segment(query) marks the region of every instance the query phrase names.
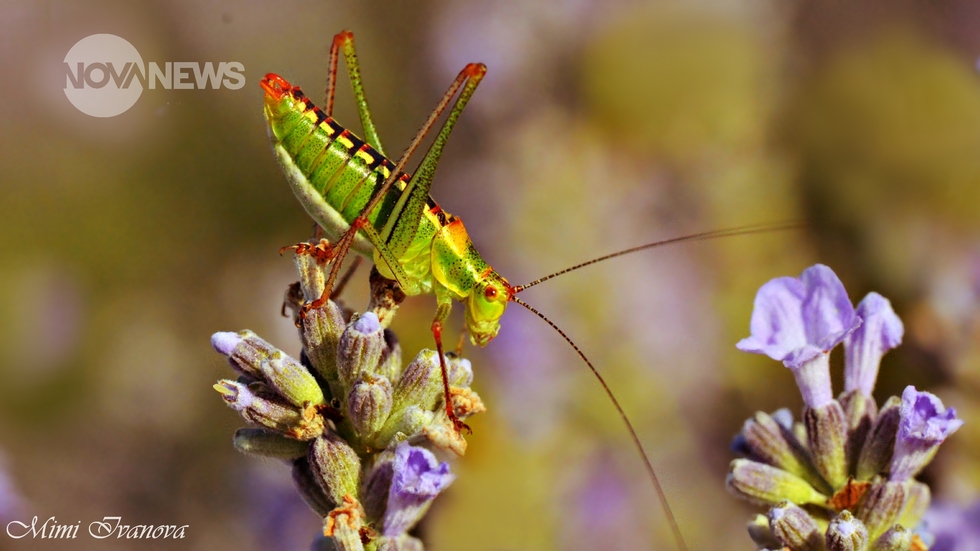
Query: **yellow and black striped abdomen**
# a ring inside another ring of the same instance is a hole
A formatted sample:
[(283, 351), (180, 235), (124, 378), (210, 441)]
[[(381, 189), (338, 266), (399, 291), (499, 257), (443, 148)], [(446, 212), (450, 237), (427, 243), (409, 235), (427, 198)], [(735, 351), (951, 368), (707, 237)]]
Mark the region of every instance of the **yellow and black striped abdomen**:
[[(276, 89), (277, 96), (267, 90), (265, 111), (276, 150), (297, 195), (308, 211), (333, 239), (337, 239), (363, 210), (394, 170), (394, 164), (375, 149), (325, 114), (297, 88), (289, 86)], [(383, 199), (367, 217), (384, 241), (384, 246), (403, 262), (409, 262), (423, 253), (417, 241), (430, 239), (445, 223), (446, 215), (428, 195), (424, 196), (426, 214), (420, 217), (402, 216), (412, 199), (407, 185), (411, 176), (402, 173)], [(368, 254), (363, 242), (357, 251)]]

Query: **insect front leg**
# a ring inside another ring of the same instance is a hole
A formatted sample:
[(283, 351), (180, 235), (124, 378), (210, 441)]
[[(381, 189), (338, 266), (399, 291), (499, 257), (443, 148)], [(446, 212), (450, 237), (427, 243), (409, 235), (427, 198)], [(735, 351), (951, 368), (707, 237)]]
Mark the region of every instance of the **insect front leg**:
[(448, 370), (442, 342), (442, 332), (444, 324), (452, 309), (452, 299), (447, 290), (438, 285), (435, 291), (438, 304), (436, 315), (432, 323), (431, 329), (435, 340), (439, 359), (444, 390), (444, 399), (447, 416), (453, 424), (456, 431), (460, 432), (464, 430), (471, 435), (473, 430), (456, 416), (452, 403), (448, 374)]

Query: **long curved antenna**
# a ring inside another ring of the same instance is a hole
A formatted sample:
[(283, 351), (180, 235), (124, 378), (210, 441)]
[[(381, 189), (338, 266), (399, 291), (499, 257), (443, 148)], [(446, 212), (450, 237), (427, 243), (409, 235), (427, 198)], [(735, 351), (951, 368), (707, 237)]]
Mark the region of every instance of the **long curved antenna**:
[(647, 454), (644, 449), (632, 424), (618, 401), (599, 372), (576, 344), (553, 322), (533, 307), (512, 294), (509, 300), (524, 307), (536, 315), (558, 332), (588, 366), (601, 385), (607, 395), (612, 402), (625, 425), (635, 446), (642, 457), (648, 474), (652, 481), (679, 550), (684, 551), (688, 549), (655, 470)]
[(702, 241), (725, 237), (773, 232), (804, 227), (804, 223), (796, 222), (786, 223), (751, 225), (704, 232), (663, 240), (634, 247), (609, 254), (575, 265), (525, 284), (512, 287), (512, 292), (517, 293), (550, 279), (602, 261), (644, 250), (693, 241)]

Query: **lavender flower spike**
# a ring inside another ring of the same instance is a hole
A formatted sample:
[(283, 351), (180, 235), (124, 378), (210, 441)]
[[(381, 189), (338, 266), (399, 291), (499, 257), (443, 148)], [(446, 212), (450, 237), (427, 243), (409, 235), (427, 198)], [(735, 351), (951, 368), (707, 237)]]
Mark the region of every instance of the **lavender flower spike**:
[(862, 325), (845, 338), (844, 342), (846, 354), (845, 383), (845, 394), (856, 390), (870, 397), (874, 388), (881, 359), (887, 351), (901, 344), (904, 331), (903, 323), (894, 312), (889, 301), (877, 293), (871, 292), (858, 305), (856, 313), (863, 321)]
[(439, 463), (433, 454), (427, 449), (412, 446), (405, 441), (397, 445), (392, 466), (393, 474), (383, 524), (383, 535), (390, 537), (396, 537), (405, 533), (415, 525), (427, 511), (433, 499), (455, 479), (449, 471), (449, 466), (446, 462)]
[(908, 386), (903, 393), (900, 409), (900, 419), (890, 471), (889, 480), (901, 483), (912, 478), (931, 461), (940, 444), (963, 424), (962, 420), (956, 418), (955, 408), (946, 409), (937, 396), (927, 392), (919, 392), (912, 386)]
[(828, 352), (861, 324), (861, 320), (856, 314), (841, 281), (828, 266), (817, 264), (805, 270), (799, 278), (784, 277), (773, 279), (761, 287), (756, 296), (750, 325), (751, 336), (739, 342), (736, 347), (743, 351), (765, 354), (782, 362), (793, 371), (807, 407), (817, 409), (833, 400), (829, 372)]

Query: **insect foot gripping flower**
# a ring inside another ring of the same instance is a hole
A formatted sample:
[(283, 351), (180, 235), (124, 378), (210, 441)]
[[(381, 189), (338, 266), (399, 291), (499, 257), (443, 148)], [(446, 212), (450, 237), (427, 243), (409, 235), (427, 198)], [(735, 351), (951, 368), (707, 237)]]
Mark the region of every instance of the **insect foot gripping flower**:
[[(946, 409), (936, 396), (907, 386), (901, 398), (891, 396), (880, 409), (872, 396), (882, 355), (902, 342), (903, 326), (886, 298), (872, 292), (854, 309), (838, 276), (827, 266), (814, 265), (797, 278), (781, 277), (764, 284), (756, 296), (750, 327), (751, 336), (737, 343), (740, 350), (763, 354), (780, 361), (792, 371), (804, 401), (802, 422), (796, 422), (785, 408), (770, 415), (758, 412), (746, 422), (731, 447), (745, 457), (732, 461), (726, 482), (730, 491), (738, 497), (769, 507), (767, 515), (757, 515), (748, 525), (749, 535), (759, 548), (798, 551), (925, 551), (931, 539), (919, 524), (930, 503), (929, 487), (913, 478), (933, 459), (941, 443), (962, 425), (952, 408)], [(844, 392), (834, 400), (829, 369), (829, 352), (842, 342), (845, 347)]]
[[(245, 453), (284, 460), (292, 465), (294, 482), (304, 500), (324, 521), (324, 538), (313, 547), (338, 550), (422, 551), (423, 542), (407, 534), (423, 517), (438, 494), (454, 481), (447, 462), (439, 462), (431, 449), (462, 455), (467, 445), (445, 412), (440, 364), (436, 353), (425, 349), (403, 368), (400, 348), (393, 334), (386, 328), (404, 294), (373, 272), (370, 310), (357, 316), (330, 300), (321, 307), (304, 311), (302, 305), (320, 296), (324, 285), (323, 266), (317, 262), (317, 243), (298, 247), (296, 261), (301, 281), (288, 289), (285, 306), (291, 309), (304, 346), (298, 361), (249, 331), (214, 333), (211, 345), (226, 357), (239, 378), (222, 380), (213, 386), (227, 403), (254, 427), (238, 429), (233, 439), (235, 448)], [(447, 356), (451, 397), (456, 415), (462, 419), (485, 410), (479, 396), (469, 388), (474, 376), (468, 360)]]

